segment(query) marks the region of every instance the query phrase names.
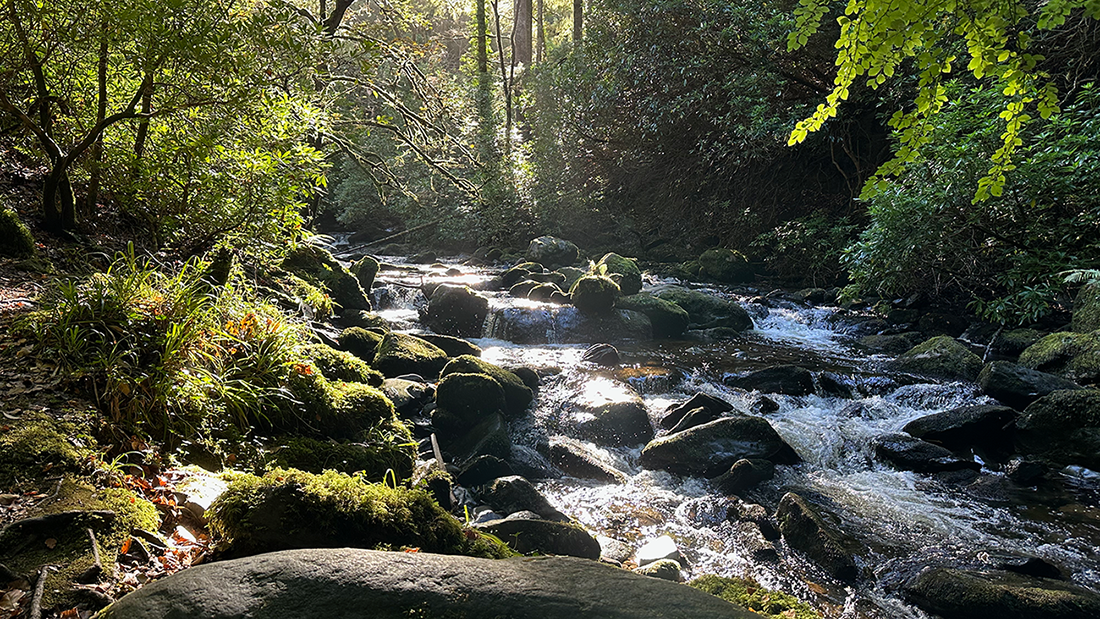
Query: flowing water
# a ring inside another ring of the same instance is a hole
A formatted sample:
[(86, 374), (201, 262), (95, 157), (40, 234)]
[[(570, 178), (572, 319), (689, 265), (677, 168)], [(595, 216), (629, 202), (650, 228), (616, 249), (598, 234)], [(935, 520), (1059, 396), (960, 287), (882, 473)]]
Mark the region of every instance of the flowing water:
[[(797, 364), (816, 373), (825, 372), (852, 388), (853, 398), (770, 395), (779, 408), (765, 417), (804, 460), (797, 466), (778, 466), (775, 478), (758, 486), (745, 497), (773, 512), (783, 493), (794, 490), (834, 516), (839, 526), (863, 546), (857, 558), (868, 577), (859, 586), (845, 587), (780, 543), (778, 561), (756, 561), (727, 515), (736, 501), (716, 493), (705, 479), (642, 469), (637, 463), (641, 448), (590, 447), (592, 454), (626, 474), (626, 484), (604, 484), (562, 476), (538, 481), (539, 487), (556, 506), (593, 532), (638, 546), (663, 534), (673, 536), (686, 559), (685, 578), (711, 573), (726, 576), (752, 576), (767, 586), (783, 589), (817, 606), (831, 617), (925, 617), (901, 599), (899, 585), (926, 565), (981, 567), (1004, 553), (1041, 557), (1059, 566), (1077, 584), (1100, 589), (1100, 475), (1084, 469), (1066, 469), (1040, 488), (1019, 488), (988, 467), (975, 484), (955, 485), (910, 472), (897, 471), (876, 460), (870, 442), (875, 436), (897, 431), (914, 418), (963, 405), (990, 403), (973, 384), (920, 382), (883, 371), (884, 358), (857, 348), (850, 323), (839, 309), (785, 303), (769, 308), (747, 302), (756, 291), (709, 288), (704, 292), (738, 301), (752, 313), (756, 328), (734, 339), (615, 343), (623, 358), (622, 376), (640, 393), (655, 425), (668, 405), (701, 391), (718, 397), (748, 412), (761, 395), (724, 386), (724, 375), (780, 364)], [(601, 384), (581, 357), (588, 344), (520, 345), (488, 338), (473, 341), (483, 348), (483, 359), (506, 366), (527, 365), (545, 375), (531, 415), (511, 427), (518, 458), (549, 468), (535, 447), (560, 430), (561, 408), (579, 382), (597, 390)], [(425, 302), (418, 288), (423, 282), (444, 281), (478, 285), (492, 275), (461, 266), (466, 275), (446, 277), (442, 268), (421, 267), (411, 270), (382, 272), (374, 296), (381, 313), (399, 328), (417, 331), (416, 310)], [(494, 311), (533, 303), (487, 291)]]

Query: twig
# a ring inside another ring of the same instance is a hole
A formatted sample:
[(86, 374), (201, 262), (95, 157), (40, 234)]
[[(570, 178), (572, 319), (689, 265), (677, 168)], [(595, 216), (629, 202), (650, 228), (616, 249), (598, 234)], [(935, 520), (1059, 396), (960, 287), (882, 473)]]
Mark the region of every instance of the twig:
[(76, 582), (90, 584), (98, 580), (103, 571), (101, 559), (97, 541), (93, 529), (89, 527), (86, 530), (90, 539), (94, 560), (94, 565), (90, 567), (76, 578)]
[(437, 466), (441, 471), (446, 472), (446, 468), (438, 442), (437, 438), (435, 433), (432, 433), (430, 438), (433, 451)]
[(56, 478), (56, 483), (52, 493), (44, 498), (38, 503), (37, 507), (40, 508), (44, 506), (50, 502), (58, 496), (60, 492), (63, 482), (64, 476)]
[(42, 615), (41, 603), (44, 592), (46, 578), (48, 573), (49, 565), (44, 565), (40, 568), (36, 584), (34, 594), (32, 598), (29, 616), (29, 619), (41, 619)]

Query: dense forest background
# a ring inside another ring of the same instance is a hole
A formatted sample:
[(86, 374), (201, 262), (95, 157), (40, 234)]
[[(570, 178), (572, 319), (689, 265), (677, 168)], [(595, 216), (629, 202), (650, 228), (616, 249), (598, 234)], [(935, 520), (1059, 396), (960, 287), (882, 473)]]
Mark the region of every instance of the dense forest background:
[[(404, 240), (443, 251), (519, 247), (538, 234), (557, 234), (595, 253), (610, 249), (645, 260), (689, 262), (709, 247), (725, 247), (744, 253), (760, 272), (790, 285), (841, 286), (849, 296), (909, 297), (963, 306), (993, 321), (1023, 324), (1057, 312), (1100, 264), (1100, 99), (1094, 84), (1100, 65), (1100, 23), (1095, 2), (914, 3), (911, 12), (877, 20), (885, 4), (855, 1), (846, 8), (871, 29), (856, 32), (842, 2), (659, 0), (376, 1), (372, 0), (107, 2), (92, 0), (52, 3), (9, 0), (0, 23), (0, 140), (8, 181), (32, 184), (42, 204), (22, 213), (57, 233), (119, 233), (151, 249), (187, 258), (225, 246), (274, 259), (315, 230), (351, 232), (359, 243), (415, 228)], [(789, 139), (816, 112), (827, 123)], [(871, 53), (843, 44), (881, 42)]]

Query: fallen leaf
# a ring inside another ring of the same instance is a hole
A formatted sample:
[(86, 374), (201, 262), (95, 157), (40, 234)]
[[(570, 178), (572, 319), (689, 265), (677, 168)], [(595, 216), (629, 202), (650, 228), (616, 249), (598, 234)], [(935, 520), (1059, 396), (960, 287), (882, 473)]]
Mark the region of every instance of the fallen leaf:
[(7, 611), (13, 611), (18, 609), (20, 600), (26, 595), (25, 591), (18, 589), (13, 589), (6, 592), (0, 597), (0, 610)]
[(80, 619), (81, 615), (79, 610), (77, 608), (73, 608), (61, 612), (60, 617), (62, 619)]
[(47, 538), (44, 543), (48, 547), (46, 548), (52, 549), (51, 550), (55, 548), (58, 542), (55, 538)]

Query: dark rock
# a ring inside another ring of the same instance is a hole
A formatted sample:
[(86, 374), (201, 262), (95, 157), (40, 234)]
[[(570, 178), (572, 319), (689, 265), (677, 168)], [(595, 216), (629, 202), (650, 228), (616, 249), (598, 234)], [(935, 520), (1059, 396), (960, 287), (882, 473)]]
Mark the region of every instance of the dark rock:
[(618, 351), (614, 346), (604, 343), (591, 345), (583, 354), (581, 360), (594, 363), (598, 365), (611, 366), (619, 365), (620, 361), (620, 356)]
[(501, 277), (501, 283), (502, 287), (510, 289), (517, 284), (526, 280), (534, 282), (528, 278), (534, 273), (542, 272), (544, 270), (541, 265), (534, 263), (526, 263), (511, 268), (504, 273)]
[(436, 377), (447, 363), (447, 355), (443, 350), (424, 340), (414, 336), (390, 331), (383, 338), (378, 347), (372, 366), (388, 378), (405, 374), (415, 374), (431, 378)]
[(820, 304), (826, 301), (826, 291), (822, 288), (811, 287), (800, 290), (795, 293), (795, 296), (799, 299), (810, 304)]
[[(452, 458), (452, 461), (460, 467), (483, 455), (489, 455), (505, 460), (511, 456), (512, 446), (507, 424), (502, 415), (498, 413), (492, 413), (483, 417), (477, 424), (464, 430), (456, 428), (440, 433), (438, 437), (441, 449)], [(436, 417), (433, 410), (433, 424)]]
[(992, 353), (1003, 357), (1018, 358), (1027, 348), (1036, 343), (1043, 337), (1043, 333), (1033, 329), (1014, 329), (1001, 332), (995, 339), (992, 348)]
[(859, 344), (869, 349), (894, 354), (900, 354), (909, 350), (921, 342), (921, 334), (914, 332), (910, 332), (899, 334), (873, 334), (862, 337), (859, 341)]
[(749, 315), (739, 304), (697, 291), (675, 286), (667, 286), (655, 291), (655, 296), (675, 304), (687, 311), (690, 321), (690, 327), (694, 329), (707, 329), (719, 327), (727, 327), (739, 332), (752, 328), (753, 324)]
[(565, 274), (556, 271), (552, 272), (533, 273), (529, 276), (529, 280), (541, 284), (553, 284), (560, 288), (564, 286), (568, 278)]
[[(499, 513), (509, 514), (525, 510), (534, 512), (548, 520), (567, 523), (570, 519), (551, 505), (543, 495), (525, 478), (518, 476), (510, 476), (496, 479), (483, 489), (480, 495), (482, 500)], [(594, 558), (598, 558), (598, 549), (596, 554)]]
[(772, 517), (762, 505), (744, 502), (733, 498), (729, 508), (727, 519), (733, 522), (750, 522), (756, 525), (766, 540), (778, 540), (781, 536)]
[(610, 312), (616, 301), (622, 295), (617, 283), (605, 276), (596, 276), (588, 275), (577, 280), (569, 291), (574, 305), (583, 312), (594, 314), (606, 314)]
[(734, 250), (721, 248), (713, 248), (702, 253), (698, 259), (702, 274), (717, 281), (731, 283), (742, 283), (752, 281), (754, 277), (753, 269), (744, 255)]
[(481, 356), (482, 350), (480, 347), (464, 339), (452, 336), (427, 333), (417, 335), (422, 339), (436, 346), (445, 352), (448, 357), (456, 357), (464, 355), (469, 355), (477, 357)]
[(359, 327), (350, 327), (343, 330), (339, 337), (339, 349), (353, 354), (368, 363), (373, 362), (377, 353), (378, 348), (384, 337), (384, 333)]
[(721, 399), (700, 392), (695, 394), (690, 399), (669, 406), (664, 413), (660, 421), (660, 426), (665, 429), (669, 429), (677, 425), (687, 413), (698, 408), (702, 407), (717, 413), (725, 413), (733, 410), (733, 406)]
[(960, 314), (948, 314), (944, 313), (930, 312), (920, 317), (918, 321), (918, 329), (925, 335), (930, 337), (932, 336), (945, 335), (956, 338), (963, 334), (969, 325), (969, 320), (964, 316)]
[(513, 419), (522, 415), (531, 403), (534, 396), (532, 391), (516, 374), (473, 356), (463, 355), (449, 361), (442, 370), (441, 375), (446, 376), (453, 373), (478, 373), (488, 375), (499, 383), (504, 392), (505, 400), (505, 412), (508, 417)]
[(1082, 286), (1073, 302), (1072, 323), (1072, 330), (1079, 333), (1090, 333), (1100, 329), (1100, 282), (1094, 281)]
[(461, 286), (442, 284), (433, 293), (427, 306), (420, 311), (420, 318), (424, 325), (440, 334), (461, 337), (481, 337), (485, 319), (488, 314), (489, 306), (488, 299), (479, 295), (467, 286)]
[(642, 451), (639, 462), (646, 469), (664, 469), (679, 474), (718, 475), (740, 459), (766, 458), (780, 463), (793, 463), (798, 461), (798, 456), (764, 418), (744, 415), (723, 418), (674, 434), (654, 439)]
[(693, 409), (683, 416), (679, 422), (669, 430), (669, 434), (674, 434), (715, 420), (719, 418), (720, 414), (704, 407)]
[(953, 454), (950, 450), (906, 434), (894, 433), (877, 437), (872, 441), (876, 455), (896, 468), (921, 473), (935, 473), (968, 469), (976, 471), (982, 467), (976, 461), (963, 459)]
[(376, 276), (380, 268), (380, 264), (377, 260), (370, 256), (365, 256), (352, 264), (350, 270), (356, 277), (362, 290), (367, 291), (371, 290)]
[(891, 365), (897, 370), (909, 373), (950, 380), (963, 380), (972, 381), (976, 380), (983, 366), (981, 359), (956, 340), (948, 336), (937, 336), (918, 345), (897, 358)]
[(605, 483), (623, 483), (625, 479), (624, 475), (609, 465), (604, 463), (590, 453), (583, 444), (578, 441), (564, 437), (557, 437), (550, 440), (549, 456), (552, 463), (564, 473), (573, 477), (584, 479), (590, 479)]
[(1100, 594), (1069, 583), (1000, 571), (973, 571), (945, 568), (930, 568), (924, 570), (904, 588), (905, 598), (927, 612), (949, 619), (973, 619), (977, 617), (995, 617), (999, 619), (1086, 619), (1100, 616)]
[(613, 280), (619, 287), (623, 296), (629, 296), (637, 294), (642, 289), (642, 279), (641, 272), (634, 260), (626, 258), (614, 253), (608, 253), (603, 256), (593, 269), (594, 273), (605, 275)]
[(434, 388), (423, 382), (392, 378), (384, 381), (381, 387), (382, 391), (393, 404), (399, 415), (406, 417), (420, 413), (426, 404), (431, 401), (434, 396)]
[(713, 479), (712, 483), (716, 490), (728, 495), (738, 495), (762, 482), (774, 478), (775, 464), (769, 460), (757, 459), (741, 459), (734, 463), (727, 472)]
[(541, 384), (541, 380), (537, 372), (528, 367), (522, 366), (509, 368), (508, 370), (517, 376), (524, 384), (526, 386), (533, 391), (537, 389)]
[(389, 324), (387, 320), (376, 314), (366, 310), (349, 310), (342, 313), (338, 324), (348, 327), (357, 327), (375, 330), (380, 334), (390, 330)]
[(615, 309), (605, 314), (586, 313), (573, 306), (545, 306), (540, 308), (511, 307), (495, 311), (489, 319), (487, 336), (521, 344), (576, 343), (635, 341), (652, 339), (652, 330), (649, 319), (642, 313), (626, 310)]
[(1088, 333), (1076, 333), (1064, 332), (1048, 335), (1029, 347), (1020, 355), (1019, 363), (1026, 367), (1059, 375), (1083, 385), (1094, 385), (1100, 383), (1100, 330)]
[(1055, 375), (1031, 369), (1005, 361), (994, 361), (984, 367), (978, 378), (983, 393), (998, 400), (1008, 406), (1021, 410), (1037, 399), (1057, 390), (1067, 390), (1082, 388), (1074, 382)]
[(965, 450), (978, 446), (990, 446), (1007, 451), (1011, 451), (1012, 439), (1011, 426), (1019, 414), (1012, 409), (1004, 406), (982, 405), (960, 407), (912, 420), (903, 427), (903, 431), (916, 438), (935, 443), (956, 451)]
[(512, 296), (518, 298), (528, 298), (528, 297), (532, 290), (541, 285), (537, 282), (530, 279), (525, 279), (516, 283), (509, 288), (508, 293)]
[(745, 549), (754, 562), (775, 563), (779, 562), (779, 554), (776, 545), (767, 539), (757, 524), (750, 521), (740, 521), (734, 527), (737, 542)]
[[(463, 429), (476, 424), (489, 414), (504, 410), (505, 404), (504, 393), (499, 383), (489, 375), (468, 373), (453, 373), (445, 376), (438, 383), (436, 397), (438, 408), (433, 413), (433, 425), (440, 430), (452, 430)], [(437, 421), (436, 413), (446, 410), (453, 418), (444, 423)]]
[(1026, 555), (999, 553), (992, 553), (987, 555), (987, 559), (995, 569), (1007, 571), (1028, 576), (1058, 580), (1066, 580), (1065, 576), (1060, 568), (1052, 563), (1040, 557)]
[(565, 429), (573, 429), (578, 437), (598, 444), (617, 447), (635, 445), (646, 442), (653, 438), (654, 431), (642, 399), (630, 385), (625, 382), (598, 376), (585, 379), (570, 390), (573, 395), (564, 403), (562, 409)]
[(854, 582), (860, 574), (853, 558), (854, 541), (826, 522), (802, 497), (793, 493), (786, 493), (781, 499), (776, 514), (780, 530), (788, 546), (804, 553), (833, 577), (844, 582)]
[(495, 456), (489, 455), (483, 455), (473, 459), (462, 468), (456, 480), (461, 485), (467, 487), (477, 486), (498, 478), (511, 476), (515, 474), (509, 463)]
[(571, 523), (539, 519), (507, 518), (502, 520), (490, 521), (476, 526), (480, 530), (485, 531), (497, 537), (515, 551), (524, 554), (533, 553), (571, 556), (594, 560), (600, 558), (600, 545), (593, 536), (579, 526)]
[(1031, 486), (1035, 485), (1044, 479), (1048, 471), (1049, 467), (1039, 462), (1022, 459), (1014, 459), (1005, 465), (1004, 472), (1006, 477), (1015, 484), (1022, 486)]
[(539, 284), (531, 289), (527, 294), (527, 298), (531, 300), (543, 302), (553, 302), (564, 294), (562, 290), (556, 285), (551, 283)]
[(616, 301), (616, 308), (640, 312), (648, 317), (652, 326), (653, 338), (677, 338), (682, 336), (688, 327), (690, 320), (687, 311), (674, 303), (648, 294), (636, 294), (631, 296), (623, 297)]
[(579, 248), (571, 242), (552, 236), (542, 236), (531, 240), (526, 253), (526, 259), (531, 262), (535, 262), (551, 269), (568, 266), (575, 264), (579, 257)]
[(808, 395), (814, 392), (813, 376), (809, 370), (793, 365), (781, 365), (755, 371), (743, 376), (731, 376), (724, 379), (725, 384), (748, 390), (754, 390), (763, 393), (776, 393), (797, 396)]
[(853, 396), (853, 389), (850, 378), (845, 376), (830, 372), (821, 372), (817, 377), (817, 385), (823, 395), (844, 399), (851, 399)]
[(1078, 465), (1100, 471), (1100, 389), (1055, 391), (1037, 400), (1027, 407), (1016, 423), (1018, 444), (1024, 452), (1036, 454), (1063, 465)]
[(772, 398), (765, 395), (761, 395), (753, 401), (749, 411), (758, 415), (767, 415), (776, 412), (780, 409), (780, 405)]

